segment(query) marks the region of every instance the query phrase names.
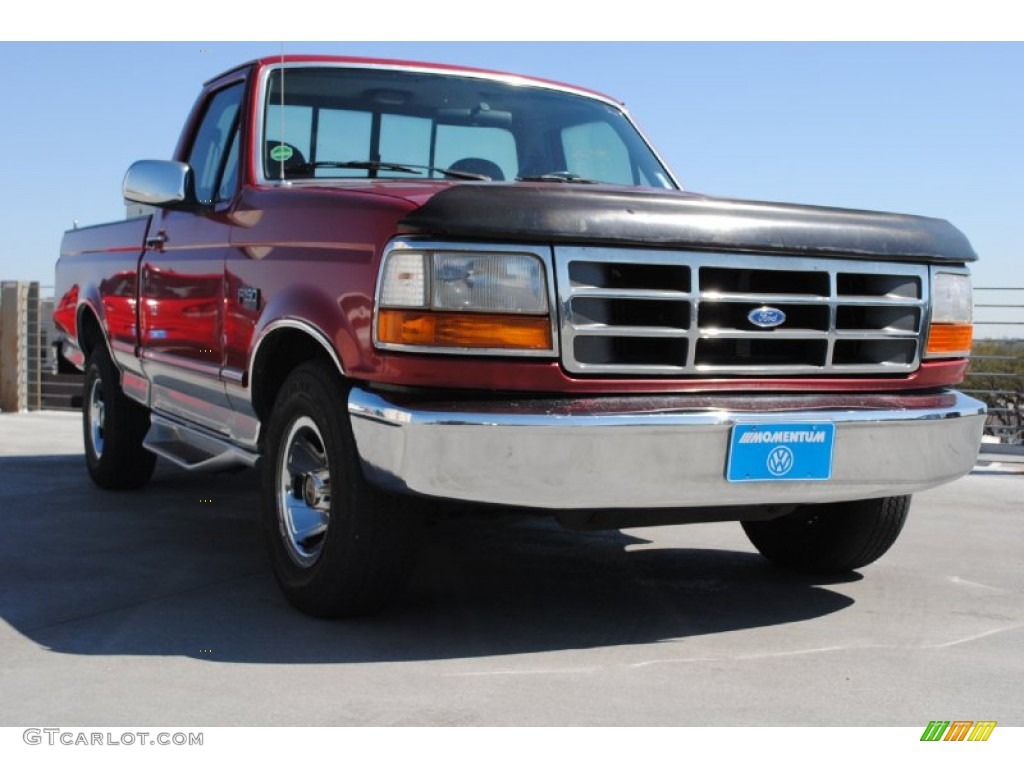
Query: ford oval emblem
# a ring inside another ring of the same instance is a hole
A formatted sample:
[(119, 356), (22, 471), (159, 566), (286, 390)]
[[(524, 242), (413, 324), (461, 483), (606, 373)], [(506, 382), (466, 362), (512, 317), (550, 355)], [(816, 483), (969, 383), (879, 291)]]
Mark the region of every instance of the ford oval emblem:
[(781, 310), (773, 307), (763, 306), (749, 312), (747, 316), (748, 320), (754, 325), (760, 328), (766, 329), (775, 328), (782, 325), (786, 319), (786, 314)]

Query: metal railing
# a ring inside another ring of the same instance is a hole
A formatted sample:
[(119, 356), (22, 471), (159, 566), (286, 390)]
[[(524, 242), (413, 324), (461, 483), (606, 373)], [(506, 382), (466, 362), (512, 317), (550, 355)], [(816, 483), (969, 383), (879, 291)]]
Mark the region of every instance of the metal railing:
[(968, 376), (962, 387), (964, 391), (986, 402), (990, 411), (985, 432), (988, 437), (1010, 445), (1024, 445), (1024, 287), (976, 287), (975, 292), (975, 340)]
[[(3, 282), (0, 286), (0, 408), (7, 410), (34, 410), (42, 408), (76, 408), (80, 402), (80, 378), (59, 374), (55, 327), (52, 320), (53, 287), (34, 283)], [(979, 287), (975, 289), (975, 344), (968, 376), (961, 389), (988, 403), (989, 415), (986, 431), (989, 439), (1013, 445), (1024, 445), (1024, 287)]]

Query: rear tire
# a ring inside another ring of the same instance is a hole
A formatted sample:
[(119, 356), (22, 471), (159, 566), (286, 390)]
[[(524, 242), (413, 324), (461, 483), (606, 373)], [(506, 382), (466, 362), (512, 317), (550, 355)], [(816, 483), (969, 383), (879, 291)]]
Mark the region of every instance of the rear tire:
[(777, 565), (803, 572), (830, 574), (847, 572), (868, 565), (882, 556), (898, 538), (908, 515), (911, 496), (898, 496), (878, 499), (804, 506), (781, 518), (761, 521), (746, 521), (741, 524), (747, 536), (760, 553)]
[(415, 560), (416, 546), (422, 519), (415, 499), (387, 494), (370, 485), (363, 476), (349, 420), (344, 382), (328, 364), (314, 362), (301, 365), (286, 379), (270, 416), (263, 472), (264, 530), (276, 579), (289, 602), (299, 610), (318, 617), (347, 617), (379, 612), (404, 587)]
[(154, 471), (156, 456), (141, 446), (150, 425), (149, 411), (126, 396), (120, 386), (118, 371), (103, 343), (99, 343), (90, 354), (86, 368), (83, 395), (83, 431), (87, 469), (93, 481), (101, 488), (115, 490), (139, 488), (146, 484)]

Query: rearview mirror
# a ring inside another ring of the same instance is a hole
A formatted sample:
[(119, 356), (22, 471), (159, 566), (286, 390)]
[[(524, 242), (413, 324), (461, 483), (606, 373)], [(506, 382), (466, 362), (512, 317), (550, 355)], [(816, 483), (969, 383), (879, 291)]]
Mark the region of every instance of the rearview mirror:
[(126, 173), (123, 183), (123, 196), (126, 201), (164, 207), (188, 207), (195, 203), (191, 190), (191, 169), (186, 163), (162, 160), (143, 160), (133, 163)]
[(437, 120), (438, 124), (466, 126), (510, 128), (512, 121), (512, 112), (497, 110), (492, 110), (488, 105), (483, 105), (475, 109), (457, 108), (442, 108), (437, 111)]

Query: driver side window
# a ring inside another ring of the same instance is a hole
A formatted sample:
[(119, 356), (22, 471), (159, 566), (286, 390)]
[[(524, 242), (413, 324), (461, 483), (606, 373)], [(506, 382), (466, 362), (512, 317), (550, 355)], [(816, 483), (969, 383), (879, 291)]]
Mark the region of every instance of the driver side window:
[[(214, 202), (215, 191), (223, 192), (223, 185), (218, 184), (226, 162), (233, 156), (237, 172), (237, 142), (235, 138), (243, 88), (243, 83), (238, 83), (216, 93), (209, 101), (193, 143), (188, 162), (193, 171), (196, 197), (199, 202), (209, 204)], [(229, 196), (233, 189), (227, 191)]]
[(217, 202), (230, 200), (234, 194), (237, 184), (238, 174), (239, 132), (236, 120), (236, 125), (230, 137), (229, 147), (215, 200)]

